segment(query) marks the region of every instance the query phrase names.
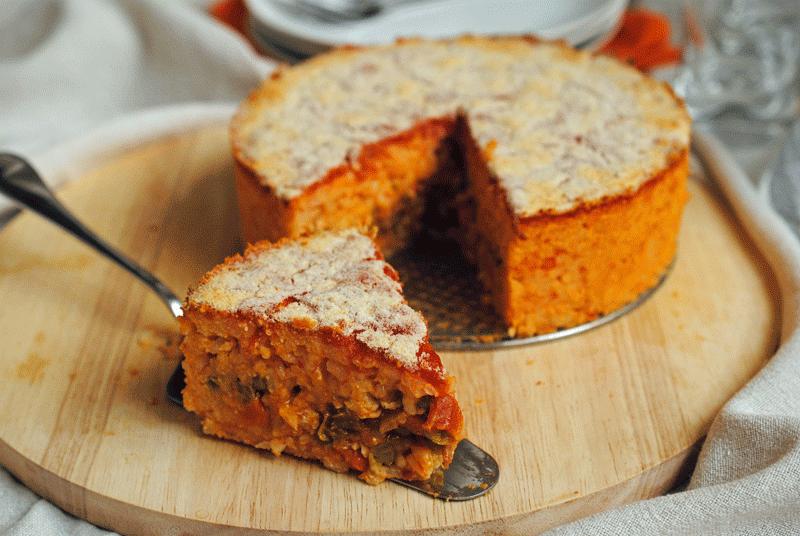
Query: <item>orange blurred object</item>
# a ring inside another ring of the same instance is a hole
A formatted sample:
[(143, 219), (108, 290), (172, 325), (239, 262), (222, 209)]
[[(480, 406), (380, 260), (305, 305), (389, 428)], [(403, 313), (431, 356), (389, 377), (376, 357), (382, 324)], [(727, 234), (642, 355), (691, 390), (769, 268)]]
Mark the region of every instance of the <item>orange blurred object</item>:
[(613, 56), (633, 65), (641, 70), (648, 71), (653, 68), (681, 61), (682, 49), (673, 46), (670, 39), (671, 29), (668, 18), (662, 14), (643, 9), (631, 9), (624, 14), (621, 26), (616, 36), (598, 52)]
[(246, 25), (247, 17), (247, 10), (243, 0), (220, 0), (209, 6), (209, 14), (218, 20), (224, 23), (247, 37)]

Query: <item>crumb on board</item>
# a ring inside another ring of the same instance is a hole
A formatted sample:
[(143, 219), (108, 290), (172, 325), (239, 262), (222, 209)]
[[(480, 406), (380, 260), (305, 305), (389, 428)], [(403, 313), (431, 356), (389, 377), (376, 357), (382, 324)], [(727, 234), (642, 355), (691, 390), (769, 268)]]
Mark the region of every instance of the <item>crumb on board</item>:
[(40, 381), (44, 376), (45, 369), (50, 362), (49, 359), (44, 358), (35, 352), (30, 352), (24, 360), (18, 364), (15, 371), (17, 378), (28, 381), (28, 383), (32, 385)]

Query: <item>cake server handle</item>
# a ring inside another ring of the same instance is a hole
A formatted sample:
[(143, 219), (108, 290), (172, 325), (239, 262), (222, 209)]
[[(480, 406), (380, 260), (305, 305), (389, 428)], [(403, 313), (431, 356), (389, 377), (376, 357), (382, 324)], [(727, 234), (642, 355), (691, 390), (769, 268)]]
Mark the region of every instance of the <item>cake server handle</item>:
[(19, 204), (37, 213), (68, 232), (120, 266), (135, 276), (155, 291), (176, 318), (182, 315), (181, 300), (168, 288), (148, 271), (121, 253), (101, 239), (84, 225), (65, 207), (61, 204), (30, 163), (18, 156), (6, 153), (0, 153), (0, 191)]

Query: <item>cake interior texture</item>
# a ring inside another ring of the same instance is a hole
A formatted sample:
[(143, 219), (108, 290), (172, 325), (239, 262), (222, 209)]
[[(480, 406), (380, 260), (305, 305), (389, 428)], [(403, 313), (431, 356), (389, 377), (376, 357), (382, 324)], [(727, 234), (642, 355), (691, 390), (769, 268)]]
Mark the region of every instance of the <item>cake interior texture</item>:
[(376, 484), (387, 478), (426, 480), (440, 477), (463, 434), (463, 419), (453, 392), (453, 380), (445, 373), (439, 358), (427, 340), (425, 321), (403, 301), (396, 273), (385, 263), (369, 238), (350, 230), (275, 244), (263, 243), (251, 246), (243, 256), (232, 257), (209, 273), (191, 293), (181, 322), (186, 386), (183, 394), (185, 407), (199, 415), (206, 433), (272, 451), (320, 461), (324, 466), (337, 472), (356, 471), (365, 482)]
[(681, 102), (667, 87), (614, 60), (575, 51), (563, 45), (521, 38), (464, 38), (448, 41), (411, 41), (385, 47), (339, 50), (275, 74), (244, 103), (231, 128), (243, 235), (247, 241), (298, 236), (326, 229), (378, 229), (377, 242), (388, 257), (422, 233), (455, 239), (476, 269), (490, 300), (513, 336), (545, 333), (587, 322), (621, 307), (658, 282), (675, 255), (682, 210), (687, 198), (689, 119)]

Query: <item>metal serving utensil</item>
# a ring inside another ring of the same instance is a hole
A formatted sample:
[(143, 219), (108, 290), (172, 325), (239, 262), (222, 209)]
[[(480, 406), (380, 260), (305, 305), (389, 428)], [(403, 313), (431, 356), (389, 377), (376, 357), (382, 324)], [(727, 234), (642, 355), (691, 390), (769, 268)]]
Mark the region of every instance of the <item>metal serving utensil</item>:
[[(159, 280), (145, 269), (107, 244), (84, 225), (62, 205), (30, 164), (19, 156), (0, 153), (0, 191), (21, 205), (37, 213), (76, 237), (135, 276), (157, 294), (175, 318), (182, 316), (181, 300)], [(412, 482), (392, 479), (397, 483), (442, 500), (459, 501), (474, 499), (484, 494), (496, 484), (499, 478), (499, 468), (493, 457), (465, 438), (457, 447), (453, 461), (443, 475), (425, 482)], [(182, 391), (185, 379), (182, 366), (178, 365), (167, 385), (167, 395), (170, 400), (182, 406)]]

